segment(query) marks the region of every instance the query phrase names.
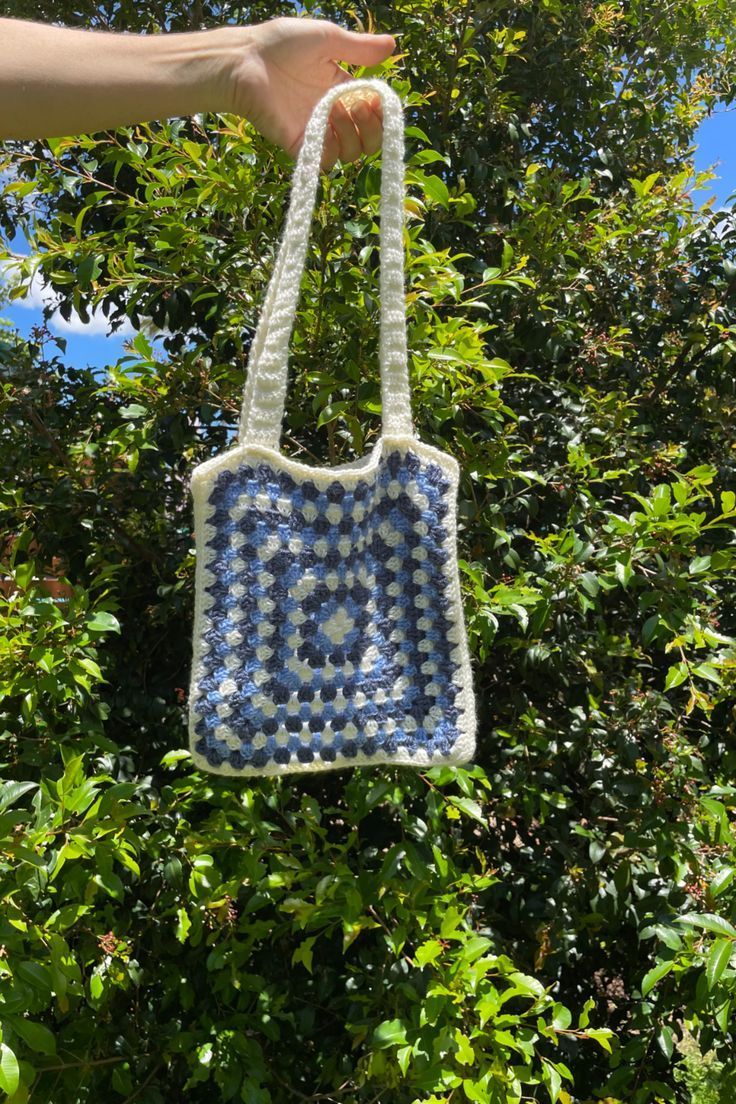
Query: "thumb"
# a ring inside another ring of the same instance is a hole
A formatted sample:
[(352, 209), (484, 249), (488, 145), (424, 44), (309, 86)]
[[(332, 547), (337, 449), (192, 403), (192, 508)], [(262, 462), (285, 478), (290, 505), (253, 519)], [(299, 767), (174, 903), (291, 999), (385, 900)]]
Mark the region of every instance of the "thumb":
[(379, 62), (389, 56), (395, 48), (395, 39), (389, 34), (377, 34), (353, 32), (336, 26), (336, 33), (334, 37), (334, 51), (333, 60), (339, 60), (353, 64), (370, 66)]

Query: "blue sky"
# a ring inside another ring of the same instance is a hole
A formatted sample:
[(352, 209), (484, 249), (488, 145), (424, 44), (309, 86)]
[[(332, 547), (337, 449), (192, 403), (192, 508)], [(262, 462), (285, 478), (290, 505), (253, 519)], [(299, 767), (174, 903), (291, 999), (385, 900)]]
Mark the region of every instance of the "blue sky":
[(714, 207), (733, 205), (735, 196), (729, 202), (729, 196), (736, 192), (736, 105), (730, 108), (715, 111), (701, 123), (695, 138), (698, 145), (694, 160), (696, 169), (701, 171), (713, 166), (720, 179), (710, 181), (709, 191), (692, 193), (694, 201), (699, 204), (704, 203), (710, 195), (715, 195)]
[[(58, 356), (68, 365), (82, 367), (89, 366), (102, 369), (109, 364), (114, 364), (123, 353), (125, 339), (135, 336), (135, 330), (129, 323), (115, 334), (107, 337), (108, 321), (101, 312), (91, 318), (90, 324), (86, 326), (73, 313), (68, 324), (56, 311), (47, 324), (51, 333), (64, 339), (67, 343), (65, 353), (52, 344), (46, 351), (47, 357)], [(8, 320), (14, 325), (23, 337), (30, 337), (31, 328), (42, 323), (43, 294), (34, 281), (32, 293), (26, 300), (15, 300), (9, 303), (0, 303), (0, 317)], [(14, 253), (29, 253), (29, 247), (25, 238), (19, 234), (8, 244)]]
[[(732, 204), (735, 197), (728, 199), (736, 190), (736, 108), (717, 111), (703, 121), (695, 138), (698, 146), (695, 156), (695, 167), (699, 172), (710, 168), (717, 173), (717, 179), (712, 180), (706, 189), (693, 192), (693, 201), (700, 207), (710, 199), (714, 208)], [(66, 323), (57, 312), (49, 323), (49, 328), (68, 342), (64, 355), (53, 345), (49, 351), (50, 355), (58, 354), (70, 365), (97, 368), (103, 376), (106, 365), (115, 363), (124, 351), (124, 342), (136, 333), (129, 324), (114, 335), (107, 336), (107, 321), (100, 311), (87, 327), (73, 315), (70, 323)], [(30, 336), (31, 328), (41, 322), (41, 292), (34, 288), (33, 294), (25, 301), (16, 300), (11, 304), (0, 304), (0, 316), (9, 320), (25, 338)], [(24, 238), (16, 237), (9, 245), (16, 253), (28, 253), (28, 246)]]

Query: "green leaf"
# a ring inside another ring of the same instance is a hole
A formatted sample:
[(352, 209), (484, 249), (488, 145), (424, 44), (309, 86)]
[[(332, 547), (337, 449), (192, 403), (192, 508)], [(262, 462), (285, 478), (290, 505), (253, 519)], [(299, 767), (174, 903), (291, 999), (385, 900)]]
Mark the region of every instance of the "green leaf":
[(427, 197), (435, 203), (440, 205), (447, 209), (449, 206), (449, 192), (446, 184), (439, 176), (433, 175), (428, 175), (424, 181), (424, 190)]
[(51, 1055), (56, 1053), (56, 1040), (54, 1035), (47, 1027), (42, 1024), (19, 1017), (13, 1017), (11, 1021), (13, 1028), (17, 1033), (28, 1045), (34, 1052)]
[(602, 842), (596, 839), (590, 839), (588, 850), (591, 862), (595, 864), (599, 863), (606, 854), (606, 847)]
[(313, 949), (317, 936), (310, 936), (302, 941), (302, 943), (293, 952), (291, 960), (292, 964), (301, 963), (307, 970), (310, 974), (314, 971), (312, 969)]
[(704, 463), (696, 466), (688, 470), (686, 474), (691, 479), (701, 485), (709, 485), (716, 477), (719, 471), (711, 464)]
[(693, 674), (701, 677), (718, 685), (722, 685), (722, 679), (718, 670), (708, 663), (703, 663), (693, 667)]
[(664, 690), (666, 691), (681, 684), (688, 676), (688, 667), (686, 662), (682, 661), (671, 666), (668, 670), (666, 677)]
[(720, 869), (715, 875), (710, 883), (709, 889), (712, 896), (716, 897), (730, 886), (736, 874), (736, 868), (727, 866)]
[(423, 943), (418, 946), (414, 955), (415, 962), (421, 967), (427, 964), (434, 963), (441, 956), (443, 949), (442, 945), (437, 939), (432, 939)]
[(706, 964), (706, 977), (709, 990), (713, 989), (717, 984), (729, 963), (734, 949), (734, 941), (728, 938), (720, 938), (713, 943)]
[(396, 1057), (403, 1076), (406, 1074), (413, 1051), (413, 1048), (410, 1044), (399, 1048), (396, 1053)]
[(142, 359), (147, 360), (153, 359), (153, 348), (147, 336), (142, 332), (138, 332), (131, 342), (132, 347), (139, 355)]
[(646, 973), (642, 981), (641, 988), (642, 997), (646, 996), (659, 981), (670, 972), (675, 964), (675, 960), (659, 961), (655, 966)]
[(381, 1050), (392, 1046), (406, 1044), (406, 1031), (403, 1022), (399, 1019), (384, 1021), (376, 1027), (373, 1033), (373, 1045)]
[(29, 588), (35, 577), (36, 567), (35, 561), (30, 560), (16, 565), (13, 571), (14, 580), (17, 586), (22, 590)]
[(731, 999), (727, 999), (715, 1010), (715, 1019), (718, 1026), (725, 1036), (731, 1024), (730, 1019), (730, 1014), (732, 1002)]
[(351, 410), (352, 404), (348, 402), (338, 401), (339, 402), (329, 403), (320, 411), (317, 421), (317, 428), (336, 420), (342, 415)]
[(45, 927), (56, 932), (61, 932), (72, 926), (79, 918), (91, 910), (91, 906), (80, 904), (69, 904), (62, 907), (51, 914), (46, 922)]
[(120, 413), (123, 418), (130, 420), (134, 420), (143, 417), (147, 414), (147, 410), (144, 406), (134, 403), (125, 406), (120, 409)]
[(17, 1090), (19, 1083), (19, 1065), (15, 1054), (6, 1043), (0, 1042), (0, 1089), (4, 1090), (8, 1095), (12, 1095)]
[(457, 929), (461, 924), (463, 919), (463, 913), (452, 905), (444, 911), (440, 926), (440, 938), (447, 939), (451, 937), (458, 938), (455, 934)]
[(597, 575), (593, 572), (587, 571), (580, 576), (580, 582), (582, 587), (591, 597), (595, 597), (600, 592), (600, 586)]
[(691, 913), (676, 917), (677, 922), (692, 925), (732, 939), (736, 939), (736, 928), (726, 919), (716, 914), (708, 913), (699, 914)]
[(116, 617), (112, 614), (106, 611), (96, 611), (91, 618), (86, 623), (86, 629), (97, 632), (120, 632), (120, 625)]
[(442, 877), (446, 877), (449, 867), (447, 857), (443, 854), (441, 850), (434, 842), (432, 845), (432, 850), (434, 857), (437, 870)]
[(508, 976), (508, 981), (521, 993), (528, 994), (537, 998), (544, 998), (545, 991), (544, 987), (538, 979), (522, 973), (518, 971), (512, 971)]
[(555, 1104), (559, 1099), (562, 1081), (561, 1075), (554, 1066), (544, 1058), (542, 1069), (542, 1076), (550, 1097), (550, 1104)]
[(51, 971), (45, 963), (25, 959), (16, 963), (14, 971), (16, 975), (45, 997), (48, 997), (52, 988)]
[(107, 894), (117, 900), (122, 900), (124, 896), (124, 886), (119, 876), (110, 870), (102, 870), (95, 873), (92, 877), (92, 881), (104, 889)]
[(615, 1034), (611, 1029), (603, 1028), (598, 1029), (587, 1029), (587, 1035), (596, 1042), (608, 1053), (612, 1053), (610, 1039), (615, 1038)]
[(91, 997), (94, 1002), (99, 1002), (104, 992), (104, 985), (102, 977), (99, 974), (95, 973), (90, 978), (89, 984)]
[(661, 175), (661, 171), (657, 170), (647, 176), (643, 182), (642, 189), (645, 194), (648, 194), (651, 190), (654, 184)]
[(77, 659), (76, 662), (99, 682), (106, 681), (101, 670), (96, 662), (87, 656), (84, 656)]
[(411, 157), (407, 163), (411, 165), (423, 165), (438, 162), (448, 163), (448, 158), (444, 156), (437, 151), (432, 149), (417, 150)]
[(475, 1053), (467, 1036), (458, 1030), (455, 1030), (454, 1036), (458, 1046), (456, 1053), (456, 1058), (459, 1063), (465, 1065), (475, 1063), (476, 1059)]
[(101, 255), (91, 254), (83, 258), (83, 259), (77, 267), (77, 281), (81, 289), (89, 289), (92, 283), (97, 280), (102, 270), (102, 264), (104, 259)]
[(630, 561), (617, 561), (615, 564), (615, 573), (617, 578), (623, 587), (626, 588), (631, 578), (633, 573)]
[(202, 160), (202, 155), (205, 149), (207, 148), (204, 143), (198, 143), (184, 138), (181, 143), (182, 148), (186, 151), (193, 160), (198, 161)]
[(579, 1014), (578, 1019), (578, 1028), (586, 1028), (588, 1025), (590, 1017), (590, 1013), (595, 1007), (595, 1000), (589, 997), (585, 1002), (582, 1009)]
[(678, 479), (678, 481), (671, 483), (672, 490), (675, 500), (679, 506), (683, 506), (688, 498), (688, 485), (683, 481)]
[(662, 173), (658, 170), (647, 176), (642, 182), (634, 178), (629, 178), (629, 183), (634, 191), (638, 198), (643, 198), (650, 192), (655, 182)]
[(468, 816), (484, 825), (487, 823), (481, 806), (478, 802), (466, 797), (451, 796), (449, 800), (452, 804), (459, 808)]
[(671, 503), (671, 490), (669, 484), (659, 484), (654, 489), (652, 496), (652, 504), (653, 512), (655, 517), (663, 517), (669, 512)]
[(207, 1066), (210, 1064), (214, 1055), (214, 1050), (211, 1042), (207, 1041), (200, 1046), (197, 1050), (197, 1056), (200, 1064)]
[(26, 793), (38, 787), (38, 782), (30, 781), (9, 781), (0, 783), (0, 811), (4, 811), (22, 796)]
[(474, 962), (492, 948), (493, 944), (488, 937), (477, 934), (472, 934), (462, 948), (461, 957), (461, 961), (468, 963)]
[(406, 126), (404, 132), (406, 137), (415, 137), (429, 144), (430, 139), (426, 132), (416, 125), (412, 124)]
[(682, 947), (683, 943), (681, 935), (674, 928), (663, 925), (655, 925), (652, 931), (667, 947), (675, 951), (679, 951)]
[(165, 753), (160, 760), (160, 766), (171, 766), (186, 759), (191, 758), (191, 751), (187, 748), (175, 748)]
[(654, 614), (645, 621), (642, 627), (642, 641), (645, 646), (649, 644), (654, 637), (659, 624), (659, 614)]
[(667, 1059), (671, 1059), (674, 1049), (674, 1035), (672, 1029), (666, 1025), (662, 1025), (657, 1033), (657, 1042), (664, 1055)]

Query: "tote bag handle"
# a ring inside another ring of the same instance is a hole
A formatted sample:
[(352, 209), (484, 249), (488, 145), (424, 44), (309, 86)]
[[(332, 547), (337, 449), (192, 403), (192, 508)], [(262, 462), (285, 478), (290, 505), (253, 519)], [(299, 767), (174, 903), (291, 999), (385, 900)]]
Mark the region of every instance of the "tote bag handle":
[(403, 231), (404, 207), (404, 124), (401, 100), (385, 81), (365, 78), (334, 86), (318, 102), (307, 125), (296, 164), (285, 228), (259, 322), (251, 347), (238, 436), (238, 445), (259, 444), (279, 451), (288, 377), (288, 354), (310, 232), (327, 121), (332, 102), (345, 92), (363, 88), (377, 92), (382, 99), (383, 119), (380, 212), (380, 331), (379, 348), (383, 434), (413, 437), (407, 355)]

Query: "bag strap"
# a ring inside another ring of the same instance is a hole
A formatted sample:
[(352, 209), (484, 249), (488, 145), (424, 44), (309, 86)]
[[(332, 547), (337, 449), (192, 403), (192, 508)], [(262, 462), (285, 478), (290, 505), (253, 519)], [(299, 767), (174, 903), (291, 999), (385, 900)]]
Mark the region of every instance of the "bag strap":
[(261, 315), (251, 347), (241, 413), (238, 445), (256, 443), (279, 450), (288, 378), (288, 353), (308, 244), (327, 120), (333, 101), (346, 92), (365, 88), (379, 93), (383, 103), (383, 129), (380, 210), (380, 353), (383, 434), (413, 437), (407, 357), (403, 230), (404, 208), (404, 127), (402, 103), (397, 94), (382, 80), (364, 78), (334, 86), (319, 100), (308, 122), (296, 164), (285, 228)]

